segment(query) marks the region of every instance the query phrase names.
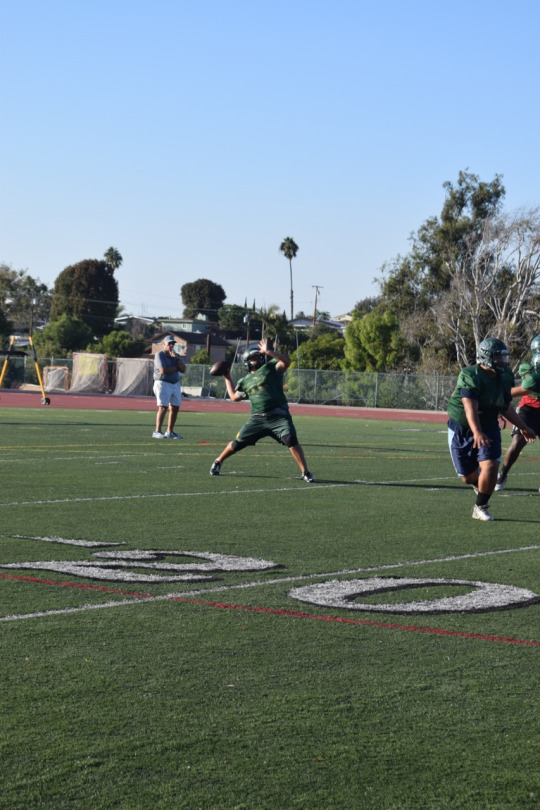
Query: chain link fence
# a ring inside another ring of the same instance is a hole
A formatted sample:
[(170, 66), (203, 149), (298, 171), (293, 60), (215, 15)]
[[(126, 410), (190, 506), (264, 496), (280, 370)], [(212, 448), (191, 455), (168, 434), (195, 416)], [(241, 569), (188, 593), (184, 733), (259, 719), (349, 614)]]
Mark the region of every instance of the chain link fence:
[[(395, 408), (432, 411), (444, 411), (456, 383), (456, 376), (423, 375), (404, 373), (381, 373), (300, 369), (290, 367), (285, 376), (285, 390), (288, 400), (292, 403), (320, 404), (377, 408)], [(182, 378), (182, 387), (185, 395), (191, 396), (226, 398), (226, 390), (223, 378), (213, 377), (209, 374), (210, 366), (189, 364)], [(10, 358), (4, 379), (4, 388), (19, 387), (26, 384), (39, 384), (32, 356)], [(52, 357), (38, 360), (42, 375), (45, 367), (67, 367), (71, 380), (72, 360)], [(108, 363), (109, 371), (109, 393), (114, 392), (116, 381), (116, 361), (111, 359)], [(230, 372), (234, 382), (244, 375), (246, 371), (242, 364), (237, 364)], [(146, 395), (151, 396), (152, 392), (150, 381)]]
[[(422, 375), (395, 373), (347, 372), (314, 370), (289, 368), (285, 378), (285, 392), (290, 403), (298, 403), (334, 405), (377, 408), (393, 408), (436, 411), (445, 410), (450, 396), (455, 388), (457, 376)], [(209, 395), (225, 397), (225, 385), (223, 379), (208, 377), (211, 382)], [(231, 375), (234, 381), (245, 374), (245, 369), (233, 369)]]

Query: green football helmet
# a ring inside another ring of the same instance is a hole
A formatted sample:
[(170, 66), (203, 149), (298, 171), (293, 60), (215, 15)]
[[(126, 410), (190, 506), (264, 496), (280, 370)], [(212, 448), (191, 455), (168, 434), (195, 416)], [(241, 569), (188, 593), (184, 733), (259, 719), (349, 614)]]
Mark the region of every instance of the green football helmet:
[(258, 348), (258, 347), (247, 347), (242, 356), (242, 360), (248, 371), (256, 370), (261, 367), (266, 363), (266, 355), (263, 355)]
[(477, 363), (500, 373), (509, 367), (509, 352), (504, 342), (496, 338), (485, 338), (479, 345), (477, 349)]
[(540, 335), (534, 337), (530, 345), (530, 350), (532, 354), (535, 354), (540, 352)]
[(531, 365), (533, 373), (538, 374), (540, 373), (540, 351), (539, 351), (532, 355), (533, 356), (531, 360)]

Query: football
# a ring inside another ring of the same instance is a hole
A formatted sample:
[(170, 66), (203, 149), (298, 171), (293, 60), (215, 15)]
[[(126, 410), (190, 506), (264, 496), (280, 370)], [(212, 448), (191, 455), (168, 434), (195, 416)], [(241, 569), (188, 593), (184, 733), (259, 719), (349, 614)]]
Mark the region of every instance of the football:
[(230, 364), (226, 361), (218, 361), (210, 368), (210, 374), (213, 376), (222, 376), (230, 369)]

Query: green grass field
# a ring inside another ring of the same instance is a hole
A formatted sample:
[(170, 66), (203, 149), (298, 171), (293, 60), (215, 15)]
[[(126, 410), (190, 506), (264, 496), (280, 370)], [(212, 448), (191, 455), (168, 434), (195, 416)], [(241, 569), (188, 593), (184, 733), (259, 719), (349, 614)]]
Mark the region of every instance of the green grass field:
[[(526, 447), (504, 490), (492, 497), (493, 524), (470, 519), (475, 495), (456, 478), (450, 461), (444, 424), (298, 416), (295, 420), (316, 484), (303, 484), (289, 451), (267, 440), (227, 461), (219, 478), (208, 476), (211, 462), (244, 421), (244, 415), (181, 413), (178, 425), (183, 441), (152, 441), (153, 413), (4, 408), (0, 410), (1, 735), (0, 808), (8, 810), (121, 808), (125, 810), (275, 810), (529, 808), (540, 807), (539, 682), (540, 633), (539, 616), (540, 485), (538, 444)], [(378, 577), (386, 580), (372, 593), (360, 592)]]

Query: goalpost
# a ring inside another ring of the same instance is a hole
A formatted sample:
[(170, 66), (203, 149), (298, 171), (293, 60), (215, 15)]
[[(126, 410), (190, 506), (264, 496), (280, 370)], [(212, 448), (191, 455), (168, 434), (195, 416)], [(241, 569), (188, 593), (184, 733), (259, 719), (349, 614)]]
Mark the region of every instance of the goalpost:
[(152, 358), (116, 358), (116, 381), (113, 395), (118, 396), (148, 396), (152, 395), (153, 381), (154, 362)]
[(67, 391), (69, 387), (69, 378), (70, 380), (69, 369), (67, 366), (45, 366), (43, 369), (43, 378), (44, 388), (47, 392), (54, 391)]
[(74, 352), (73, 357), (72, 376), (70, 392), (81, 393), (105, 393), (109, 390), (108, 369), (108, 362), (106, 354), (78, 353)]

